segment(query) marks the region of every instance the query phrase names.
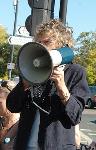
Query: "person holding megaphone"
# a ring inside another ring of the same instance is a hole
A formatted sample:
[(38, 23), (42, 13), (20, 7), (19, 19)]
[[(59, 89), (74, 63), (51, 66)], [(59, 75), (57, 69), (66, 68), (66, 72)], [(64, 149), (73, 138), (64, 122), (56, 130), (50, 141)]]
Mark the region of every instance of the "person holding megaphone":
[(45, 23), (41, 24), (36, 31), (35, 38), (35, 42), (27, 43), (20, 49), (17, 61), (18, 71), (19, 69), (21, 80), (16, 86), (10, 93), (7, 98), (7, 107), (11, 112), (15, 113), (20, 112), (20, 119), (19, 121), (17, 137), (16, 136), (15, 150), (76, 150), (75, 139), (75, 125), (80, 123), (82, 114), (87, 98), (89, 95), (89, 90), (88, 85), (86, 79), (85, 71), (83, 67), (77, 64), (72, 63), (73, 56), (71, 51), (72, 45), (73, 47), (72, 33), (69, 27), (65, 27), (61, 21), (57, 19), (53, 19)]

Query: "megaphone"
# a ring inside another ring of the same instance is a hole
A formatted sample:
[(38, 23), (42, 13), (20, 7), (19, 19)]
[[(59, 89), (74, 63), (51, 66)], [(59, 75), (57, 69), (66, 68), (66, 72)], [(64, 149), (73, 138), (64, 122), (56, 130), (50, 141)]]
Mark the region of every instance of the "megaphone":
[(26, 80), (31, 84), (40, 84), (48, 80), (50, 77), (52, 73), (53, 68), (56, 66), (64, 64), (68, 64), (73, 61), (74, 55), (73, 50), (70, 48), (66, 46), (59, 49), (55, 50), (48, 51), (45, 46), (37, 42), (29, 42), (22, 46), (20, 50), (19, 51), (17, 58), (17, 67), (22, 77)]

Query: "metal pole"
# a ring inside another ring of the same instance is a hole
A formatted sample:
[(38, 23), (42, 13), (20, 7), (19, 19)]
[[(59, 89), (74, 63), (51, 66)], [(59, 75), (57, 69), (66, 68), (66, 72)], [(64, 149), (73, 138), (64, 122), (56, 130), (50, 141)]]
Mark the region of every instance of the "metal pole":
[(54, 19), (54, 10), (55, 0), (52, 0), (51, 5), (51, 18)]
[(60, 3), (60, 9), (59, 14), (59, 18), (64, 24), (65, 26), (66, 24), (66, 18), (67, 10), (67, 6), (68, 0), (61, 0)]
[[(18, 0), (14, 0), (13, 4), (14, 8), (15, 13), (14, 11), (15, 14), (14, 25), (13, 32), (13, 36), (17, 35), (16, 34), (16, 29), (17, 21), (18, 7)], [(14, 51), (14, 45), (12, 45), (11, 56), (10, 64), (11, 63), (13, 63), (13, 59)], [(9, 79), (11, 80), (12, 73), (12, 69), (9, 69)]]

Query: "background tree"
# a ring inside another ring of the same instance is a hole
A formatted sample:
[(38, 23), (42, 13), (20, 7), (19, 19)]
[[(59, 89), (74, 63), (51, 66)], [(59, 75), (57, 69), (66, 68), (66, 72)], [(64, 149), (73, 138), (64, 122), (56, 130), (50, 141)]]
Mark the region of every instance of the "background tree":
[(2, 44), (6, 43), (8, 36), (8, 35), (5, 28), (1, 25), (0, 26), (0, 44)]
[(78, 38), (76, 40), (76, 48), (77, 54), (74, 61), (77, 63), (79, 63), (83, 66), (85, 67), (87, 75), (88, 83), (91, 85), (96, 85), (96, 32), (82, 32)]
[[(8, 39), (9, 35), (7, 33), (6, 29), (2, 26), (0, 24), (0, 78), (5, 78), (6, 76), (6, 80), (8, 78), (8, 74), (7, 63), (11, 62), (10, 61), (11, 56), (11, 52), (12, 48), (11, 45), (8, 44)], [(20, 47), (19, 46), (15, 46), (14, 54), (13, 61), (16, 65), (17, 54)], [(12, 75), (14, 76), (15, 75), (18, 73), (16, 69), (16, 67), (13, 71)]]

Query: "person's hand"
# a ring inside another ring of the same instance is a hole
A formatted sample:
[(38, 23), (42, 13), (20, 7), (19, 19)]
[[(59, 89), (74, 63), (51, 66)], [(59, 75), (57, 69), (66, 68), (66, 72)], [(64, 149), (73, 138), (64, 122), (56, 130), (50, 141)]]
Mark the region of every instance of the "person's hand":
[(68, 98), (69, 100), (70, 94), (66, 86), (64, 79), (64, 67), (66, 66), (62, 65), (58, 67), (54, 67), (52, 74), (50, 78), (50, 79), (54, 81), (56, 86), (58, 95), (62, 101), (63, 102), (65, 103), (66, 100), (67, 102)]
[(57, 87), (61, 87), (61, 85), (65, 84), (64, 81), (64, 65), (60, 65), (62, 66), (54, 67), (51, 77), (49, 78), (54, 81)]
[(91, 145), (90, 143), (90, 150), (96, 150), (96, 142), (95, 141), (92, 141)]

